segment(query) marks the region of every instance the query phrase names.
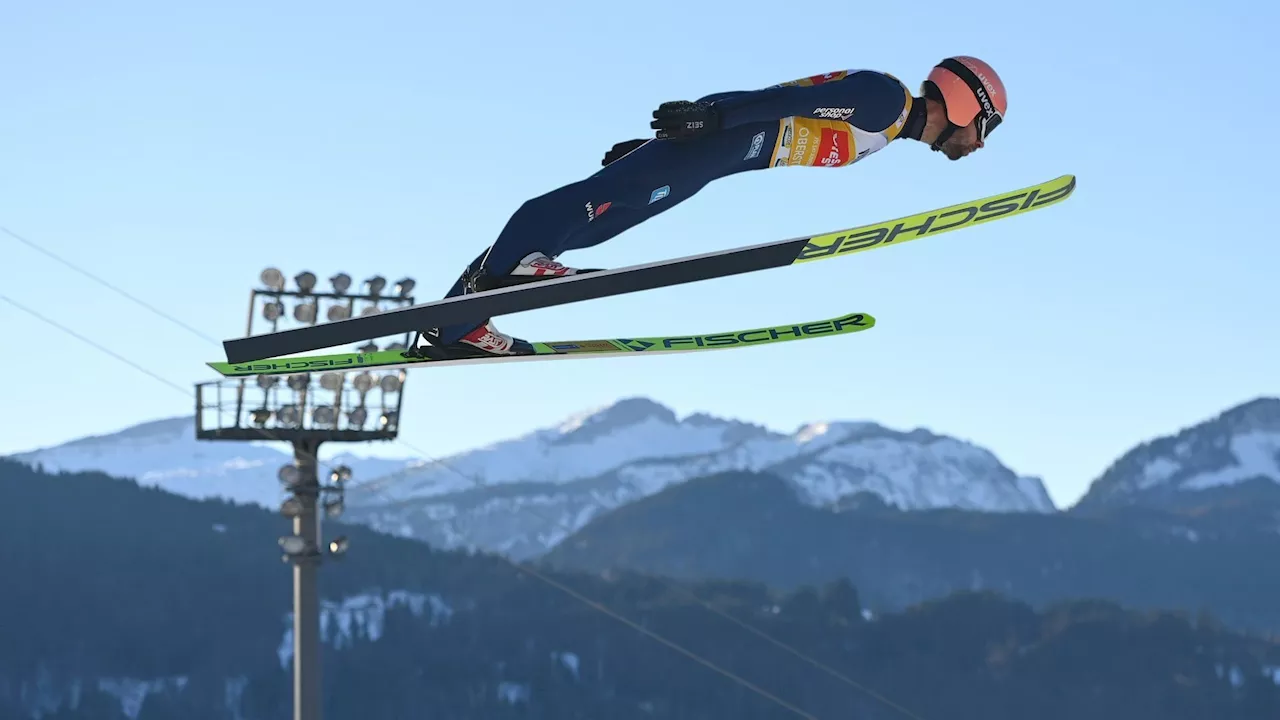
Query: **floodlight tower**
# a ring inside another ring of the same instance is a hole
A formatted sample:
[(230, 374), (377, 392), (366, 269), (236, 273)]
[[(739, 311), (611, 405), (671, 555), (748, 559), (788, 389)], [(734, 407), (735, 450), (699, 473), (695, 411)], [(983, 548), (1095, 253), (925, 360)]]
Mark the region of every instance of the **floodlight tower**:
[[(282, 515), (293, 520), (293, 534), (279, 538), (283, 561), (293, 565), (294, 591), (294, 720), (321, 720), (321, 694), (319, 601), (316, 570), (327, 554), (322, 550), (321, 513), (337, 518), (343, 510), (345, 484), (351, 479), (351, 469), (343, 465), (332, 469), (327, 485), (320, 482), (318, 453), (321, 443), (387, 441), (397, 438), (406, 373), (402, 370), (322, 373), (314, 384), (310, 373), (213, 381), (196, 384), (196, 433), (199, 440), (255, 441), (272, 440), (291, 443), (294, 461), (281, 467), (276, 475), (288, 496), (279, 508)], [(359, 293), (350, 293), (352, 278), (343, 272), (330, 277), (332, 292), (316, 292), (316, 276), (307, 270), (294, 277), (295, 289), (287, 289), (283, 272), (269, 267), (260, 276), (261, 287), (252, 289), (246, 335), (253, 335), (255, 319), (265, 319), (274, 333), (287, 321), (286, 302), (293, 303), (292, 316), (296, 323), (314, 325), (321, 316), (333, 321), (413, 304), (413, 280), (405, 277), (394, 286), (394, 294), (384, 294), (388, 282), (379, 275), (365, 280)], [(347, 552), (348, 540), (340, 535), (328, 543), (328, 557), (340, 558)], [(391, 342), (380, 349), (405, 349), (411, 341), (411, 332), (400, 341)], [(381, 348), (372, 339), (358, 351), (375, 352)]]

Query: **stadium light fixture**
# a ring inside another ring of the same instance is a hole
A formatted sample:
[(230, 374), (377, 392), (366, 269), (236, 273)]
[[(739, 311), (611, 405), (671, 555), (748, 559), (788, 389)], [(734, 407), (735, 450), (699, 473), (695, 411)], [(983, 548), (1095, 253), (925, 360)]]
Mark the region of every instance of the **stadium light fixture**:
[(313, 324), (317, 316), (318, 303), (314, 302), (304, 302), (295, 306), (294, 311), (294, 317), (298, 322), (306, 324)]
[(280, 546), (288, 556), (295, 556), (303, 554), (306, 550), (308, 546), (307, 540), (297, 535), (281, 536), (278, 541)]
[(335, 556), (341, 556), (345, 554), (349, 547), (349, 539), (345, 536), (336, 536), (329, 544), (330, 553)]
[(270, 267), (263, 270), (260, 276), (260, 282), (267, 288), (273, 291), (282, 291), (285, 286), (285, 279), (283, 273), (275, 267)]
[(295, 276), (294, 280), (301, 294), (309, 294), (315, 287), (317, 280), (315, 274), (308, 271), (304, 271)]

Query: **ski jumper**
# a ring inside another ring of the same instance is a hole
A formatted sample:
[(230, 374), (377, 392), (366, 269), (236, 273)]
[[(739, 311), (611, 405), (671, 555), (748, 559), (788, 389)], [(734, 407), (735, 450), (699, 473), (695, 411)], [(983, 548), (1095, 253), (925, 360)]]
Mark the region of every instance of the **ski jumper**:
[[(595, 246), (687, 200), (712, 181), (745, 171), (787, 166), (838, 167), (849, 165), (885, 147), (900, 134), (914, 103), (912, 93), (894, 76), (870, 70), (846, 70), (805, 78), (754, 91), (735, 91), (705, 96), (721, 116), (721, 129), (702, 138), (685, 141), (652, 139), (590, 176), (527, 201), (513, 214), (494, 243), (474, 260), (445, 296), (452, 297), (467, 292), (467, 278), (482, 267), (491, 275), (508, 275), (526, 255), (538, 251), (553, 259), (567, 251)], [(438, 340), (445, 345), (455, 342), (483, 323), (475, 322), (440, 328)]]

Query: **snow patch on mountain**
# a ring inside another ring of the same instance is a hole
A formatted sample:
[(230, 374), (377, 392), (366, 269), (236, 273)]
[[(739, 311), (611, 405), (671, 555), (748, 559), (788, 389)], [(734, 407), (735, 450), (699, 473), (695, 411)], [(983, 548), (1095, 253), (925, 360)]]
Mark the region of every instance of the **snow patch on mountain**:
[(1189, 489), (1204, 489), (1217, 486), (1228, 485), (1259, 477), (1269, 478), (1280, 482), (1280, 432), (1251, 432), (1230, 438), (1229, 445), (1235, 462), (1213, 471), (1199, 473), (1184, 482), (1183, 487)]
[(1209, 470), (1200, 469), (1168, 456), (1155, 457), (1144, 465), (1141, 475), (1130, 484), (1134, 489), (1143, 490), (1165, 484), (1181, 475), (1180, 487), (1190, 490), (1198, 490), (1233, 484), (1259, 477), (1280, 479), (1280, 432), (1255, 431), (1225, 438), (1226, 448), (1230, 456), (1222, 466)]
[(103, 678), (98, 681), (98, 689), (114, 696), (120, 700), (122, 712), (132, 720), (137, 718), (148, 695), (172, 692), (181, 692), (189, 682), (185, 675), (151, 680), (141, 680), (130, 678)]
[(1168, 457), (1158, 457), (1146, 463), (1143, 469), (1141, 477), (1135, 481), (1134, 486), (1139, 489), (1145, 489), (1164, 483), (1174, 476), (1183, 466), (1177, 461)]
[(551, 652), (551, 659), (561, 665), (571, 673), (575, 680), (580, 679), (580, 670), (581, 662), (580, 658), (575, 652)]
[[(321, 600), (320, 629), (321, 641), (338, 649), (351, 647), (357, 640), (375, 642), (384, 635), (387, 612), (399, 608), (405, 609), (416, 618), (424, 619), (433, 627), (449, 622), (455, 611), (440, 595), (419, 593), (402, 590), (396, 590), (385, 593), (374, 591), (344, 597), (339, 600)], [(287, 612), (283, 619), (285, 629), (277, 651), (277, 655), (282, 669), (289, 669), (293, 655), (294, 640), (293, 631), (293, 612)]]

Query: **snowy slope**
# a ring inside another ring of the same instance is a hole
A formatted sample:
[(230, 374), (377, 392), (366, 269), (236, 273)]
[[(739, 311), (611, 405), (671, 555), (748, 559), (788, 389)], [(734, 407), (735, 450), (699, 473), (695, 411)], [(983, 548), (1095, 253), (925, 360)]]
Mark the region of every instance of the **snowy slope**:
[(526, 482), (562, 484), (596, 476), (627, 464), (652, 457), (672, 458), (693, 457), (720, 450), (744, 439), (771, 435), (765, 429), (743, 423), (717, 420), (698, 414), (679, 422), (669, 408), (645, 399), (626, 399), (606, 407), (572, 417), (557, 425), (418, 467), (408, 468), (380, 479), (374, 486), (382, 499), (392, 501), (441, 495), (468, 490), (475, 487)]
[(1121, 457), (1095, 481), (1077, 507), (1085, 509), (1136, 504), (1163, 505), (1211, 490), (1226, 490), (1250, 481), (1262, 480), (1280, 484), (1280, 398), (1260, 398), (1227, 410), (1216, 417), (1168, 436), (1161, 437), (1139, 445)]
[(384, 477), (349, 498), (349, 519), (368, 523), (378, 529), (446, 546), (473, 546), (521, 557), (539, 555), (601, 513), (658, 492), (672, 484), (713, 473), (737, 469), (770, 471), (792, 482), (800, 499), (819, 507), (835, 507), (865, 492), (905, 510), (950, 507), (996, 512), (1052, 512), (1056, 509), (1038, 478), (1016, 476), (985, 448), (925, 431), (899, 432), (866, 422), (813, 423), (787, 435), (745, 423), (698, 414), (679, 420), (669, 408), (646, 399), (632, 398), (515, 439)]
[(791, 480), (803, 491), (803, 498), (816, 506), (833, 505), (859, 492), (873, 492), (887, 503), (903, 509), (928, 509), (948, 507), (997, 512), (1052, 512), (1056, 510), (1039, 478), (1016, 476), (989, 451), (966, 442), (920, 430), (903, 433), (868, 424), (852, 427), (836, 425), (831, 445), (769, 469)]
[(381, 500), (397, 502), (451, 494), (486, 486), (532, 483), (555, 486), (591, 479), (624, 468), (628, 482), (655, 492), (671, 482), (730, 469), (772, 470), (794, 480), (805, 496), (815, 504), (829, 504), (856, 492), (869, 491), (904, 509), (959, 507), (991, 511), (1051, 511), (1055, 509), (1038, 478), (1018, 478), (985, 449), (923, 430), (896, 432), (872, 423), (813, 423), (785, 435), (755, 425), (698, 414), (679, 420), (671, 409), (650, 400), (634, 397), (521, 437), (388, 475), (371, 484)]
[[(291, 452), (285, 443), (252, 443), (196, 440), (193, 417), (180, 417), (144, 423), (115, 433), (83, 438), (53, 447), (12, 455), (12, 459), (31, 465), (41, 464), (48, 472), (96, 470), (119, 477), (134, 478), (142, 485), (153, 486), (194, 499), (218, 497), (242, 503), (251, 503), (276, 508), (283, 497), (276, 474), (280, 466), (291, 461)], [(358, 458), (346, 454), (324, 453), (322, 448), (321, 461), (333, 464), (346, 464), (353, 469), (353, 481), (368, 479), (402, 468), (408, 461)]]

